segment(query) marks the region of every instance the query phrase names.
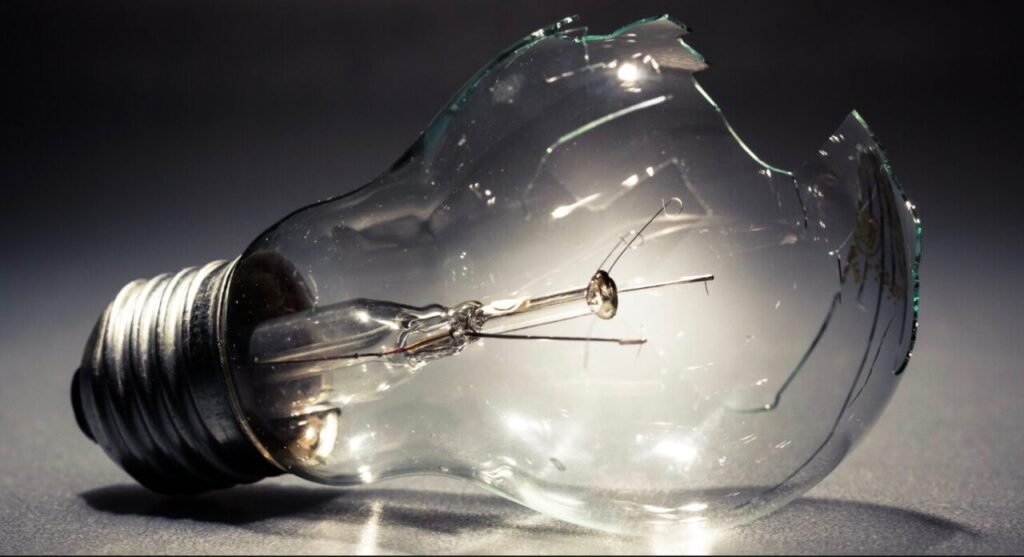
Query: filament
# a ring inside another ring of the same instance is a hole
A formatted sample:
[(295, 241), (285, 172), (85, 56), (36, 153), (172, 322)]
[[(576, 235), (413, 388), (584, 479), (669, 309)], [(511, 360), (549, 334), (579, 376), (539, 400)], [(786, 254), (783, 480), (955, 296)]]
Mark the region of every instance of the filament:
[[(611, 271), (622, 257), (629, 249), (637, 238), (641, 236), (644, 231), (660, 216), (664, 213), (667, 214), (667, 205), (663, 199), (661, 207), (658, 210), (641, 228), (629, 241), (609, 267), (606, 272), (610, 274)], [(681, 208), (683, 202), (678, 198), (673, 198), (669, 200), (669, 202), (678, 202)]]

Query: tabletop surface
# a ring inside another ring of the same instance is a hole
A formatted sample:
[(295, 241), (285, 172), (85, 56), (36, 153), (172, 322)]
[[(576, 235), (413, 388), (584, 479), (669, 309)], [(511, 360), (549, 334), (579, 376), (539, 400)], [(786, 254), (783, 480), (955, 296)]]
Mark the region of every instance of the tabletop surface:
[(18, 97), (1, 119), (11, 136), (1, 153), (0, 286), (0, 552), (39, 553), (1021, 553), (1024, 547), (1024, 358), (1019, 321), (1024, 304), (1024, 266), (1020, 261), (1020, 139), (1021, 89), (1005, 81), (1018, 61), (1016, 20), (987, 5), (946, 7), (905, 3), (672, 3), (671, 12), (695, 28), (691, 41), (713, 66), (701, 79), (755, 151), (785, 167), (794, 165), (853, 108), (860, 109), (887, 146), (898, 175), (921, 210), (925, 230), (920, 338), (902, 382), (874, 429), (831, 475), (787, 508), (745, 527), (666, 538), (615, 537), (567, 525), (455, 480), (408, 478), (355, 489), (330, 488), (287, 476), (189, 499), (160, 498), (139, 487), (76, 428), (69, 399), (70, 380), (93, 322), (122, 283), (233, 255), (286, 211), (365, 183), (401, 153), (465, 78), (517, 36), (579, 9), (598, 31), (668, 9), (662, 2), (552, 1), (541, 3), (310, 3), (291, 9), (282, 4), (102, 4), (18, 4), (22, 17), (0, 16), (15, 39), (2, 50), (21, 63), (8, 67), (5, 89)]
[[(407, 478), (356, 489), (325, 487), (292, 477), (276, 478), (191, 499), (168, 499), (150, 493), (138, 486), (77, 430), (68, 401), (68, 373), (42, 373), (76, 358), (81, 330), (60, 330), (52, 336), (52, 349), (40, 351), (32, 326), (0, 338), (5, 378), (0, 394), (0, 422), (3, 426), (0, 462), (0, 546), (6, 552), (160, 553), (164, 552), (229, 553), (643, 553), (647, 552), (800, 553), (835, 552), (878, 553), (965, 553), (1020, 552), (1024, 547), (1024, 453), (1024, 384), (1017, 369), (1002, 360), (986, 338), (965, 339), (952, 318), (943, 321), (939, 304), (926, 311), (917, 352), (888, 409), (861, 445), (822, 483), (788, 507), (747, 527), (670, 539), (619, 538), (561, 523), (455, 480)], [(56, 310), (60, 300), (42, 300), (42, 316)]]

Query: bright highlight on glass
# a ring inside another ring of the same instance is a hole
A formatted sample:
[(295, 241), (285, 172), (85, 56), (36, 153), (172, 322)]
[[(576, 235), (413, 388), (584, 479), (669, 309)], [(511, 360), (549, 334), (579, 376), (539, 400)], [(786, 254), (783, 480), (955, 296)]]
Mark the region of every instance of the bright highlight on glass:
[[(664, 17), (639, 22), (606, 36), (593, 36), (571, 18), (527, 36), (475, 75), (387, 173), (352, 193), (295, 212), (259, 236), (237, 261), (127, 286), (102, 319), (74, 385), (76, 412), (84, 430), (142, 482), (161, 491), (193, 491), (254, 480), (280, 469), (320, 482), (350, 486), (414, 473), (461, 477), (540, 511), (571, 522), (621, 532), (732, 525), (752, 520), (800, 495), (831, 471), (880, 415), (908, 361), (916, 333), (920, 222), (861, 116), (852, 113), (799, 170), (790, 172), (767, 165), (751, 154), (695, 79), (706, 62), (681, 39), (685, 28)], [(199, 362), (204, 346), (214, 355)]]

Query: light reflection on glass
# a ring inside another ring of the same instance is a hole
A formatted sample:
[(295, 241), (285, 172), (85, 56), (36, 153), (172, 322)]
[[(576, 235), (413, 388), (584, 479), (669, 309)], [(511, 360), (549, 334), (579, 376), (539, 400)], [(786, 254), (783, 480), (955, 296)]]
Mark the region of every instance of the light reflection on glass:
[(682, 440), (668, 439), (658, 442), (654, 447), (652, 452), (657, 455), (665, 457), (679, 463), (685, 464), (693, 462), (697, 458), (699, 451), (696, 445), (691, 440)]
[(636, 82), (640, 75), (640, 71), (633, 63), (624, 63), (617, 69), (617, 77), (623, 82)]
[[(680, 39), (685, 29), (669, 18), (655, 18), (609, 35), (592, 36), (562, 23), (524, 40), (475, 77), (392, 169), (364, 188), (293, 214), (258, 238), (239, 260), (230, 285), (227, 344), (240, 405), (257, 438), (281, 466), (326, 483), (352, 484), (417, 473), (442, 473), (467, 479), (541, 511), (571, 522), (621, 532), (705, 519), (717, 526), (751, 521), (805, 491), (833, 468), (885, 407), (911, 348), (916, 324), (918, 222), (868, 128), (854, 112), (829, 140), (828, 157), (815, 156), (795, 173), (766, 165), (744, 145), (695, 78), (705, 61)], [(596, 272), (605, 272), (621, 290), (697, 275), (715, 276), (714, 284), (638, 288), (622, 297), (613, 319), (553, 302), (483, 328), (480, 306), (501, 314), (501, 299), (524, 305), (584, 290)], [(257, 291), (303, 293), (271, 312)], [(320, 420), (325, 407), (338, 413)]]
[(571, 204), (560, 206), (554, 209), (551, 213), (552, 219), (561, 219), (570, 215), (577, 209), (584, 206), (600, 197), (601, 193), (596, 193), (587, 196)]

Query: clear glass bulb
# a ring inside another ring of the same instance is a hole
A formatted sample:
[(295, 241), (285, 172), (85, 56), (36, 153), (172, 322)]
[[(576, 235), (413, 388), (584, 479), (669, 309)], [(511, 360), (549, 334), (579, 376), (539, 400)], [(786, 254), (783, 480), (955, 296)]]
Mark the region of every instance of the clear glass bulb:
[(725, 526), (751, 520), (797, 497), (831, 471), (877, 418), (891, 396), (914, 345), (918, 299), (919, 220), (863, 120), (854, 112), (803, 167), (793, 173), (763, 163), (742, 143), (694, 76), (707, 65), (681, 38), (685, 28), (666, 16), (634, 23), (607, 36), (592, 36), (570, 18), (525, 37), (476, 74), (388, 172), (352, 193), (296, 211), (261, 235), (236, 262), (225, 292), (224, 349), (236, 410), (264, 455), (284, 470), (324, 484), (362, 484), (415, 473), (461, 477), (544, 513), (575, 523), (615, 531), (635, 531), (696, 522)]

